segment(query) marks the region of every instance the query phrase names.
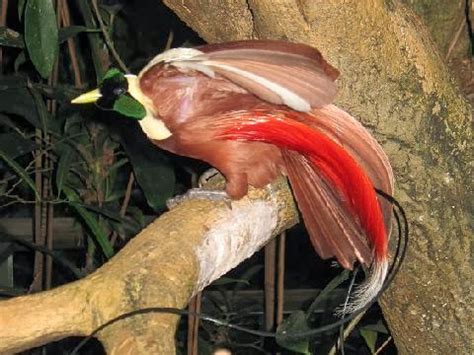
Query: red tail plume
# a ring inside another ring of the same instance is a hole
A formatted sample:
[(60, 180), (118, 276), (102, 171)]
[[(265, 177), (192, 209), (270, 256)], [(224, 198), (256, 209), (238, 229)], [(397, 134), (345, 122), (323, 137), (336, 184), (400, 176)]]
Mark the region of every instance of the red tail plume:
[(344, 197), (353, 213), (358, 217), (361, 225), (366, 232), (367, 237), (374, 250), (374, 255), (377, 260), (385, 259), (387, 252), (387, 239), (382, 215), (373, 185), (369, 178), (353, 158), (341, 146), (325, 136), (324, 134), (293, 119), (297, 115), (305, 115), (301, 113), (280, 111), (276, 112), (255, 111), (251, 112), (240, 112), (238, 123), (227, 129), (221, 134), (222, 138), (238, 140), (259, 141), (270, 143), (282, 148), (297, 152), (305, 156), (337, 190)]
[[(385, 228), (383, 214), (372, 182), (361, 166), (347, 150), (334, 140), (328, 137), (328, 133), (306, 124), (316, 117), (300, 112), (278, 110), (254, 110), (229, 113), (228, 117), (220, 118), (216, 123), (220, 132), (218, 138), (235, 140), (260, 141), (275, 145), (282, 149), (293, 190), (315, 248), (323, 258), (335, 256), (344, 267), (352, 268), (354, 257), (367, 266), (370, 265), (369, 275), (365, 283), (356, 290), (355, 297), (345, 310), (349, 312), (362, 308), (376, 296), (383, 285), (388, 269), (388, 232), (391, 228)], [(365, 237), (373, 253), (367, 251), (367, 247), (361, 246), (360, 235)], [(388, 165), (388, 175), (390, 181), (386, 184), (391, 185), (391, 170)], [(361, 128), (364, 136), (371, 138), (368, 132)], [(384, 155), (377, 145), (376, 155)]]

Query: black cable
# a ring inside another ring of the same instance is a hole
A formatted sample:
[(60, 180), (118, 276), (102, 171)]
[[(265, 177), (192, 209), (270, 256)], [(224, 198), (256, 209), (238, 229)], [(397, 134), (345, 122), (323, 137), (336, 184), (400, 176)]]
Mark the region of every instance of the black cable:
[[(365, 311), (377, 301), (382, 293), (386, 290), (399, 270), (405, 258), (408, 244), (409, 234), (408, 222), (405, 212), (397, 200), (390, 195), (378, 189), (375, 189), (378, 194), (397, 208), (393, 210), (398, 228), (398, 238), (396, 251), (386, 279), (382, 287), (372, 301), (368, 302), (366, 306), (332, 323), (316, 328), (307, 331), (295, 333), (287, 333), (285, 330), (280, 333), (256, 330), (230, 323), (202, 313), (194, 312), (168, 307), (150, 307), (128, 312), (108, 321), (97, 328), (88, 336), (83, 339), (72, 351), (70, 355), (77, 355), (78, 350), (94, 336), (99, 332), (112, 324), (135, 315), (154, 313), (162, 313), (173, 314), (183, 316), (191, 316), (223, 326), (257, 336), (274, 338), (278, 336), (294, 341), (314, 336), (334, 329), (343, 325)], [(403, 220), (403, 229), (400, 219), (400, 215)]]

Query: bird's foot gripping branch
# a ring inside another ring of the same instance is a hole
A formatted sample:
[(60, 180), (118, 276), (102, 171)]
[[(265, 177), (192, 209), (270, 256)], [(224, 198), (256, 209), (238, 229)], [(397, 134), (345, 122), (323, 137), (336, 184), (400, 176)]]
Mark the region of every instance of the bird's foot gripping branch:
[(215, 201), (222, 201), (230, 204), (231, 200), (225, 191), (219, 190), (208, 190), (200, 188), (192, 188), (182, 195), (180, 195), (168, 200), (166, 204), (169, 209), (171, 209), (175, 207), (184, 201), (191, 199), (197, 199)]

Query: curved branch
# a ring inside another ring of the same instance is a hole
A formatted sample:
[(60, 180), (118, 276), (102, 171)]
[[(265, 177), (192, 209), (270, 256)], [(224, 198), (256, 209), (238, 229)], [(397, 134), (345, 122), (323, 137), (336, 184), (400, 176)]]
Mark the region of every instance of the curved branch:
[[(124, 313), (147, 307), (165, 307), (184, 308), (190, 297), (261, 248), (270, 238), (297, 222), (297, 212), (285, 180), (281, 179), (265, 189), (252, 189), (247, 197), (231, 203), (200, 200), (187, 200), (158, 218), (135, 237), (115, 256), (105, 265), (86, 278), (49, 291), (0, 302), (0, 353), (17, 352), (69, 336), (81, 336), (89, 334), (100, 325)], [(109, 353), (158, 354), (175, 354), (174, 344), (175, 328), (178, 321), (178, 316), (166, 314), (147, 314), (134, 316), (113, 324), (99, 333), (98, 337)]]

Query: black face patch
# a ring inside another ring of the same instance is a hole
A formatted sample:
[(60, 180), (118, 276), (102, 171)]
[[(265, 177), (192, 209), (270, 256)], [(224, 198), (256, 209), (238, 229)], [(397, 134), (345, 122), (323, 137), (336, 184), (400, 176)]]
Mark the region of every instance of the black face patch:
[(118, 98), (128, 92), (128, 83), (126, 79), (123, 75), (118, 75), (106, 79), (103, 81), (99, 89), (102, 96), (98, 99), (96, 103), (100, 108), (108, 110), (112, 110), (115, 102)]

